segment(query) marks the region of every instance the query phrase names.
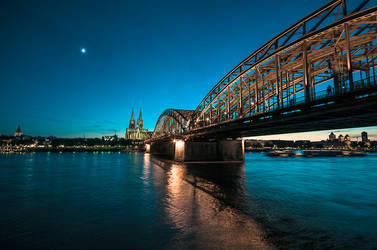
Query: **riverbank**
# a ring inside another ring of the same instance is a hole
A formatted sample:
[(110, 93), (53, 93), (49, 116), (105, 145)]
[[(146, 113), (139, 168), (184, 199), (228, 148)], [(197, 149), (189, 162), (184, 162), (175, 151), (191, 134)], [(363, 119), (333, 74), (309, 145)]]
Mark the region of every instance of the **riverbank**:
[(245, 147), (245, 152), (253, 152), (257, 153), (262, 152), (281, 151), (311, 151), (309, 150), (316, 151), (345, 151), (354, 152), (359, 151), (364, 152), (377, 153), (377, 149), (371, 148), (356, 148), (352, 149), (343, 147), (339, 148), (296, 148), (292, 147), (278, 148), (280, 147), (275, 148), (269, 147), (253, 148), (249, 147)]
[(366, 152), (361, 151), (339, 150), (273, 150), (266, 153), (266, 156), (275, 157), (356, 157), (367, 156)]
[(52, 153), (103, 153), (101, 152), (108, 153), (122, 153), (139, 152), (143, 152), (146, 150), (143, 148), (136, 148), (116, 147), (112, 147), (104, 148), (100, 147), (72, 148), (64, 147), (66, 148), (14, 148), (0, 149), (0, 154), (26, 153), (35, 153), (39, 152)]

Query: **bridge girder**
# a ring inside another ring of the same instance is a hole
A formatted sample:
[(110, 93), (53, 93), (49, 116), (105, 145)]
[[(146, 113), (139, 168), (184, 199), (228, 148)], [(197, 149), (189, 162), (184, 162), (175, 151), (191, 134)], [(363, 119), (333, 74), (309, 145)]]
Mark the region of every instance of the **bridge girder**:
[(344, 87), (352, 88), (353, 76), (356, 72), (361, 72), (360, 78), (370, 79), (370, 75), (375, 75), (376, 55), (376, 6), (361, 11), (368, 1), (364, 1), (353, 11), (348, 16), (345, 1), (338, 0), (329, 3), (298, 22), (271, 40), (239, 64), (231, 71), (210, 91), (197, 108), (190, 119), (190, 129), (195, 129), (222, 122), (249, 117), (294, 105), (298, 102), (308, 102), (327, 92), (329, 85), (332, 92), (340, 92)]
[(193, 110), (191, 110), (166, 109), (159, 117), (154, 130), (152, 137), (152, 139), (180, 134), (186, 132), (188, 125), (189, 119), (192, 114)]
[[(269, 41), (250, 55), (234, 68), (215, 85), (198, 106), (195, 111), (167, 109), (160, 116), (154, 130), (152, 139), (157, 139), (181, 136), (188, 138), (192, 135), (215, 134), (224, 130), (230, 130), (224, 124), (234, 125), (268, 118), (273, 115), (284, 112), (295, 112), (296, 107), (319, 105), (323, 105), (322, 100), (328, 101), (339, 100), (344, 96), (354, 92), (360, 96), (360, 89), (365, 93), (376, 95), (377, 33), (377, 6), (369, 0), (362, 0), (352, 9), (347, 9), (346, 0), (333, 0), (327, 4), (296, 23)], [(261, 131), (265, 131), (262, 124)]]

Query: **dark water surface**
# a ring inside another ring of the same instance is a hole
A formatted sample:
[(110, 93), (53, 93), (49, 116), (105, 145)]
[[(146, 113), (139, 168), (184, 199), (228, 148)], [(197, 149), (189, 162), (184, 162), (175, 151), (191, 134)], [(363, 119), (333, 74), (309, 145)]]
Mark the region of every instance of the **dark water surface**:
[(272, 249), (276, 248), (311, 249), (372, 249), (377, 247), (377, 155), (359, 158), (270, 158), (258, 153), (247, 153), (245, 164), (233, 164), (181, 165), (160, 161), (146, 154), (120, 154), (116, 153), (96, 154), (60, 154), (36, 153), (20, 155), (16, 154), (0, 155), (0, 249), (7, 249), (170, 249)]

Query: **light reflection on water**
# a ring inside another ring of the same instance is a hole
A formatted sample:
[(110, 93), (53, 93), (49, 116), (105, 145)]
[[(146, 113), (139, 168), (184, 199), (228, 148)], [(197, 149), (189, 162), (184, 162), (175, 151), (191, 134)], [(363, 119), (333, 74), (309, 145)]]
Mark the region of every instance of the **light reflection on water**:
[(53, 154), (0, 155), (0, 243), (2, 247), (47, 249), (54, 248), (140, 249), (256, 249), (287, 248), (374, 249), (377, 245), (377, 195), (377, 155), (360, 158), (270, 158), (258, 153), (247, 154), (245, 164), (189, 164), (183, 165), (159, 160), (147, 154)]
[[(221, 248), (224, 249), (272, 249), (273, 247), (266, 241), (264, 233), (253, 219), (240, 212), (237, 207), (242, 207), (241, 200), (232, 198), (242, 196), (243, 191), (242, 182), (244, 178), (242, 175), (244, 167), (243, 164), (221, 165), (203, 165), (199, 164), (191, 165), (186, 164), (182, 165), (154, 159), (152, 162), (162, 168), (162, 171), (155, 171), (155, 179), (166, 179), (167, 185), (158, 190), (164, 194), (166, 217), (170, 223), (181, 231), (169, 242), (168, 247), (173, 249), (182, 248), (209, 249)], [(238, 177), (233, 179), (229, 174)], [(229, 180), (224, 182), (222, 180)]]

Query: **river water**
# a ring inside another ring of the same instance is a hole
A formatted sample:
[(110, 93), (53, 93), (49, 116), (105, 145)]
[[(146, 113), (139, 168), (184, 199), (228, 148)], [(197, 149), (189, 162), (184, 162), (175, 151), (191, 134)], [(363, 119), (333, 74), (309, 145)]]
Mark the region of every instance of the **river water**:
[(196, 249), (348, 249), (372, 249), (377, 247), (377, 154), (371, 154), (366, 157), (342, 158), (271, 158), (261, 153), (248, 153), (244, 164), (204, 164), (182, 165), (159, 160), (148, 154), (137, 153), (129, 154), (108, 153), (104, 154), (78, 153), (36, 153), (0, 155), (0, 249)]

